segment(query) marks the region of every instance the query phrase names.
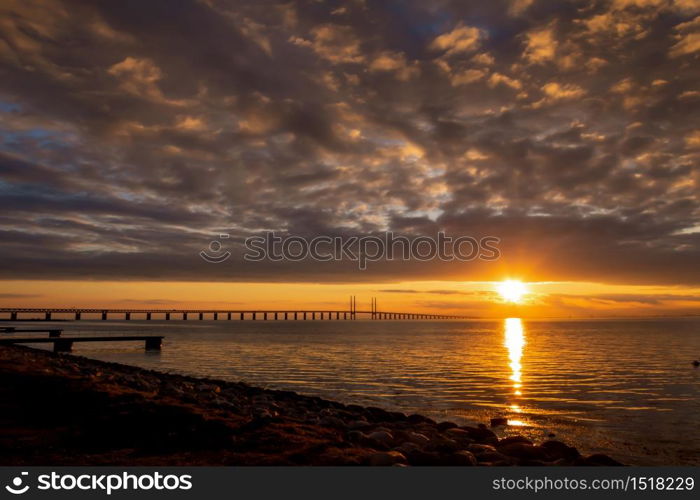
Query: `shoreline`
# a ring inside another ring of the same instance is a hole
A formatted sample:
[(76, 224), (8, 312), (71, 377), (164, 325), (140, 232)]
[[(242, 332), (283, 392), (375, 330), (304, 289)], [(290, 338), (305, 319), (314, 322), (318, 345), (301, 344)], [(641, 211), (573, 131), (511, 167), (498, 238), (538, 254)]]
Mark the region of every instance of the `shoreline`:
[(574, 448), (556, 439), (535, 443), (519, 435), (500, 439), (486, 425), (460, 426), (451, 422), (437, 422), (425, 416), (341, 403), (288, 391), (265, 389), (243, 383), (165, 373), (72, 355), (62, 355), (22, 346), (0, 346), (0, 465), (139, 465), (162, 466), (185, 465), (461, 465), (530, 466), (553, 465), (622, 465), (606, 455), (596, 454), (584, 457)]

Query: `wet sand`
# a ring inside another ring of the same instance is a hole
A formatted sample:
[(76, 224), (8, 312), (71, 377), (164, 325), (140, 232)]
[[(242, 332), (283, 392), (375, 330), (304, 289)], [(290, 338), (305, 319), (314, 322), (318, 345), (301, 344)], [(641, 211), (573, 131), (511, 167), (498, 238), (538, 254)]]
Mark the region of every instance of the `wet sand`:
[(285, 391), (266, 390), (238, 383), (168, 374), (70, 355), (61, 355), (20, 346), (0, 346), (0, 465), (374, 465), (620, 465), (606, 455), (581, 456), (576, 449), (556, 440), (534, 443), (519, 435), (500, 439), (485, 425), (460, 427), (451, 422), (437, 422), (420, 415), (386, 411), (380, 408), (349, 405)]

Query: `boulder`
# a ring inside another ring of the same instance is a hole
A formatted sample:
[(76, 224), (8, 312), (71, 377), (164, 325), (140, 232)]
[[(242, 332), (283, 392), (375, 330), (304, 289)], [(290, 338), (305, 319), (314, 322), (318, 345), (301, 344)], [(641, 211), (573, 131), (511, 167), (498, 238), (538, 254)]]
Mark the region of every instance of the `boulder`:
[(525, 443), (516, 442), (513, 443), (497, 447), (498, 452), (511, 457), (519, 459), (538, 460), (548, 460), (548, 454), (545, 449)]
[(405, 464), (407, 461), (405, 456), (401, 453), (397, 451), (388, 451), (386, 452), (379, 452), (374, 454), (369, 457), (369, 465), (374, 466), (392, 466), (398, 464)]
[(505, 426), (508, 425), (508, 419), (503, 417), (499, 417), (495, 418), (491, 418), (490, 423), (491, 427)]

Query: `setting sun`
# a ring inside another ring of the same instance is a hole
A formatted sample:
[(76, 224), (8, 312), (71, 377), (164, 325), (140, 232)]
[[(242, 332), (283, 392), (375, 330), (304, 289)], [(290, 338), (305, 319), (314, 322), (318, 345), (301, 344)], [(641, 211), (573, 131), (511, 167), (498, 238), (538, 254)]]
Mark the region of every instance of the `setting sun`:
[(527, 291), (525, 284), (518, 280), (505, 280), (498, 284), (497, 290), (503, 299), (509, 302), (520, 303), (523, 296)]

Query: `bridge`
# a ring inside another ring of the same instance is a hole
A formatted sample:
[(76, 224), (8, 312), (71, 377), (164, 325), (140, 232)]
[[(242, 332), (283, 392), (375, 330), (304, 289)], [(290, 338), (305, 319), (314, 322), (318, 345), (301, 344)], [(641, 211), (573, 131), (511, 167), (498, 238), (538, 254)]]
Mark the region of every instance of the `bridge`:
[(50, 321), (60, 315), (77, 321), (83, 319), (100, 319), (105, 321), (109, 319), (136, 320), (169, 320), (173, 319), (186, 320), (191, 319), (206, 320), (355, 320), (360, 319), (383, 320), (443, 320), (470, 319), (466, 316), (392, 311), (380, 311), (377, 307), (377, 300), (373, 298), (370, 310), (357, 310), (356, 299), (353, 295), (350, 300), (348, 309), (259, 310), (249, 309), (242, 310), (222, 309), (185, 309), (113, 308), (81, 308), (77, 307), (63, 308), (21, 307), (13, 308), (0, 308), (0, 319), (15, 321), (22, 319), (36, 319), (36, 315), (43, 315), (43, 320)]

